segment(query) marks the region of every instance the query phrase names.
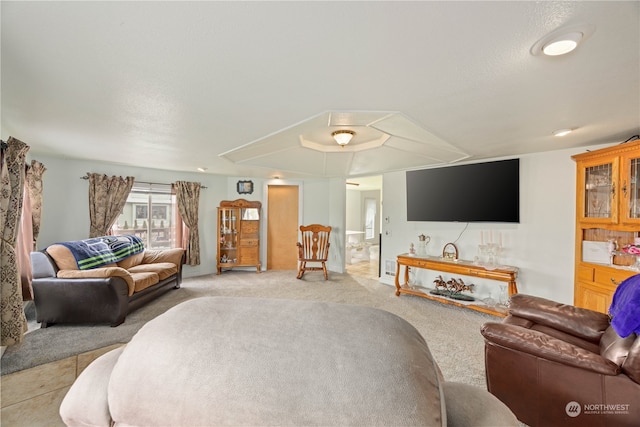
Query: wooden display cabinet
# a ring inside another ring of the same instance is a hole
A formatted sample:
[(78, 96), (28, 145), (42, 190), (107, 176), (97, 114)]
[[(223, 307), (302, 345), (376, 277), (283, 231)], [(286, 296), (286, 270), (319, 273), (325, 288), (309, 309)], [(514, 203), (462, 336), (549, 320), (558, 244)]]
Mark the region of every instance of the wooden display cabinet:
[[(640, 231), (640, 141), (633, 141), (602, 149), (572, 156), (577, 164), (575, 274), (574, 305), (606, 313), (611, 303), (613, 294), (619, 283), (638, 272), (630, 268), (635, 262), (635, 257), (622, 253), (619, 249), (628, 244), (632, 244)], [(585, 244), (592, 245), (602, 248), (609, 241), (614, 242), (618, 249), (608, 256), (606, 249), (604, 259), (585, 259)]]
[(261, 269), (259, 244), (260, 240), (260, 229), (261, 203), (257, 201), (249, 201), (242, 199), (231, 201), (222, 201), (217, 209), (217, 274), (221, 274), (222, 269), (230, 269), (236, 267), (256, 267), (258, 274)]

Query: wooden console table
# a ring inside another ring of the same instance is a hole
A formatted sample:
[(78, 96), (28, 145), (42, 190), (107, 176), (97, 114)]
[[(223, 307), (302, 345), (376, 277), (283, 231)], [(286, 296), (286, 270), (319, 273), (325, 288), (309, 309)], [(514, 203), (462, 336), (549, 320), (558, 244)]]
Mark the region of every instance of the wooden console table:
[[(438, 271), (499, 281), (508, 283), (508, 293), (509, 297), (517, 292), (517, 288), (516, 279), (518, 270), (514, 267), (504, 266), (494, 269), (488, 269), (480, 265), (477, 265), (470, 261), (459, 260), (455, 261), (450, 260), (446, 260), (440, 257), (419, 257), (407, 254), (397, 255), (397, 266), (395, 279), (396, 295), (407, 294), (413, 295), (490, 314), (503, 317), (507, 315), (506, 310), (499, 307), (491, 307), (483, 305), (473, 304), (465, 304), (455, 300), (410, 288), (408, 284), (410, 267)], [(400, 274), (401, 266), (405, 266), (404, 277), (404, 283), (400, 285)]]

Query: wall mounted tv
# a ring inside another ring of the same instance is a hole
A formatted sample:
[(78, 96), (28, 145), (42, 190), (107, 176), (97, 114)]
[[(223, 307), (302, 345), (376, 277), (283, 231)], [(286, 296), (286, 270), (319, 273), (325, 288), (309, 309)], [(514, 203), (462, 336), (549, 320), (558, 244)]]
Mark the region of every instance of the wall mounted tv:
[(410, 171), (406, 171), (407, 221), (470, 222), (496, 222), (519, 223), (519, 159), (505, 160)]

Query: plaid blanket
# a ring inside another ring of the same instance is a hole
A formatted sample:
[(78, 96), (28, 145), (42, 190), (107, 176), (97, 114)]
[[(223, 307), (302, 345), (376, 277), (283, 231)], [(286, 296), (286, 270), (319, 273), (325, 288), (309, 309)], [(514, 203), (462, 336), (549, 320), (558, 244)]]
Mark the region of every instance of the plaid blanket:
[(142, 240), (138, 237), (134, 235), (124, 235), (120, 236), (106, 236), (82, 240), (57, 243), (68, 248), (76, 260), (79, 270), (86, 270), (101, 267), (105, 265), (118, 262), (128, 257), (144, 251), (144, 246)]

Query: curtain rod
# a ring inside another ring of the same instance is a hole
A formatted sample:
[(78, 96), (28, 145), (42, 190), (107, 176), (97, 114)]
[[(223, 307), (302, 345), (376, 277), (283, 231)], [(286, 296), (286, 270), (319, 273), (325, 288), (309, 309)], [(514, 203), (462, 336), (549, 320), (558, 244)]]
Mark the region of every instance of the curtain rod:
[[(173, 184), (159, 183), (154, 183), (150, 182), (138, 181), (134, 179), (134, 183), (142, 184), (157, 185), (171, 185)], [(89, 175), (87, 172), (87, 175), (80, 177), (80, 179), (88, 180), (89, 179)], [(200, 188), (203, 189), (207, 189), (207, 187), (202, 185), (200, 185)]]

